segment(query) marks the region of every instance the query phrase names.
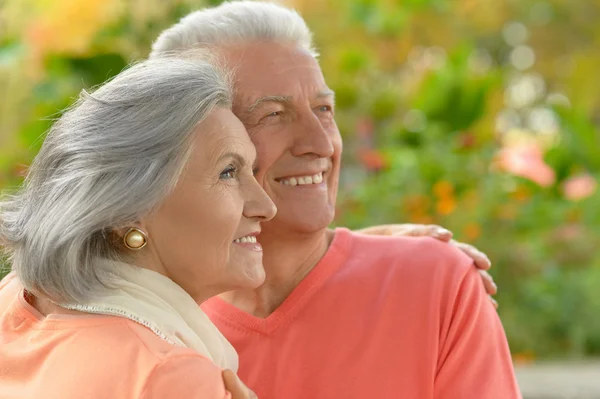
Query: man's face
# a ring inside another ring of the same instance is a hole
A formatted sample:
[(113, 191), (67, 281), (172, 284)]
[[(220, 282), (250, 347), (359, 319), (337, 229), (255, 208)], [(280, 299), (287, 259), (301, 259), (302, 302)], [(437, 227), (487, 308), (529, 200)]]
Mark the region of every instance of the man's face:
[(235, 74), (234, 112), (244, 124), (257, 151), (258, 170), (256, 177), (278, 208), (277, 216), (265, 226), (265, 231), (285, 229), (301, 233), (310, 233), (325, 228), (333, 220), (338, 186), (342, 140), (333, 116), (334, 106), (334, 96), (326, 84), (317, 61), (307, 51), (295, 46), (270, 42), (258, 42), (230, 47), (222, 53)]

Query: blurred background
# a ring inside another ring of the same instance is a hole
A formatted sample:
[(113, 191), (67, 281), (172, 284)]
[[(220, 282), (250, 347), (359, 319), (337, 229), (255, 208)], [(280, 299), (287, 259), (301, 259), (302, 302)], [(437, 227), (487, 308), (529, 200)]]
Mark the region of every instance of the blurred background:
[[(337, 93), (337, 120), (345, 141), (345, 163), (336, 224), (356, 228), (379, 223), (437, 223), (453, 231), (457, 240), (471, 243), (489, 255), (494, 264), (492, 272), (500, 288), (499, 309), (517, 364), (524, 364), (541, 359), (570, 359), (600, 356), (600, 195), (597, 187), (600, 176), (600, 2), (596, 0), (288, 0), (281, 3), (297, 8), (313, 30), (326, 80)], [(98, 84), (122, 70), (128, 62), (146, 57), (154, 38), (186, 13), (221, 1), (179, 0), (3, 0), (0, 15), (0, 190), (18, 186), (53, 119), (84, 89)]]

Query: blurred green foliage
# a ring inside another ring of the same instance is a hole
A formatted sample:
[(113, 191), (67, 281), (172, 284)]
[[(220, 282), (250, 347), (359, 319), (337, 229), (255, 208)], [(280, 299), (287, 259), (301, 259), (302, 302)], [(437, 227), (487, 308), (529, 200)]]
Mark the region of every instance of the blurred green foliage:
[[(469, 242), (486, 252), (494, 262), (492, 272), (499, 286), (500, 312), (516, 359), (524, 362), (538, 357), (600, 355), (600, 196), (596, 187), (600, 172), (600, 96), (596, 93), (600, 83), (600, 3), (581, 0), (404, 0), (298, 0), (285, 2), (299, 10), (314, 31), (324, 75), (337, 96), (336, 118), (345, 140), (344, 165), (336, 224), (356, 227), (382, 223), (438, 223), (453, 231), (457, 240)], [(122, 70), (128, 62), (145, 57), (155, 36), (190, 11), (220, 1), (102, 0), (7, 0), (0, 12), (0, 87), (4, 97), (0, 105), (0, 188), (16, 187), (41, 143), (44, 131), (81, 90), (98, 84)]]

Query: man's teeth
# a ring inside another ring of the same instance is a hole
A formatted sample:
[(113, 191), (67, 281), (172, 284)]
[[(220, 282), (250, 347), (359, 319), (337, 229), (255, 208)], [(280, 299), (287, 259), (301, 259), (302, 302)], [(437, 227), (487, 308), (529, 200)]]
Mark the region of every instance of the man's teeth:
[(234, 243), (256, 243), (257, 241), (256, 236), (246, 236), (234, 240)]
[(323, 173), (319, 173), (311, 176), (294, 177), (287, 179), (282, 179), (280, 182), (281, 184), (293, 186), (300, 185), (319, 184), (323, 182)]

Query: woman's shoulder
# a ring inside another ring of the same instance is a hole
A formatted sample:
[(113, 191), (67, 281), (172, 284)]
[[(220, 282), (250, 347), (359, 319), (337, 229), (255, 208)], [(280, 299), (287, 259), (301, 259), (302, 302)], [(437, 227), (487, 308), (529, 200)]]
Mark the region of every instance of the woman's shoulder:
[(145, 398), (183, 397), (188, 398), (225, 398), (225, 391), (220, 368), (209, 359), (190, 349), (175, 346), (167, 342), (142, 325), (129, 320), (115, 317), (101, 321), (92, 317), (86, 327), (79, 328), (79, 332), (73, 333), (72, 342), (64, 347), (65, 355), (71, 354), (71, 364), (66, 367), (94, 370), (93, 377), (86, 379), (99, 390), (103, 384), (112, 384), (116, 381), (120, 381), (121, 388), (116, 391), (128, 391), (135, 392), (134, 397)]
[(3, 278), (0, 282), (0, 311), (4, 311), (14, 299), (17, 294), (21, 288), (13, 271)]
[(136, 357), (140, 360), (145, 359), (145, 366), (140, 379), (144, 383), (139, 397), (144, 399), (155, 398), (175, 397), (188, 398), (228, 398), (221, 374), (222, 370), (209, 359), (201, 355), (192, 349), (173, 346), (160, 338), (143, 326), (125, 319), (124, 327), (127, 327), (135, 338), (130, 338), (138, 348)]
[(13, 289), (13, 291), (18, 284), (17, 283), (16, 275), (14, 272), (10, 272), (0, 280), (0, 292), (4, 292), (9, 290), (9, 287)]
[(99, 358), (106, 358), (113, 362), (118, 359), (122, 363), (132, 362), (137, 365), (139, 361), (145, 369), (149, 370), (164, 362), (169, 362), (174, 359), (193, 358), (198, 363), (216, 366), (208, 358), (189, 348), (175, 346), (159, 337), (148, 328), (131, 320), (115, 316), (88, 315), (75, 317), (69, 320), (56, 320), (54, 325), (58, 328), (63, 323), (62, 330), (69, 331), (72, 336), (72, 342), (92, 353)]
[[(26, 397), (47, 397), (44, 393), (49, 391), (55, 394), (49, 398), (67, 397), (114, 398), (163, 398), (167, 397), (204, 398), (227, 398), (220, 369), (209, 359), (188, 348), (176, 347), (163, 340), (145, 327), (127, 319), (110, 316), (47, 317), (43, 319), (15, 310), (13, 318), (6, 323), (7, 334), (0, 334), (0, 356), (10, 370), (12, 364), (16, 370), (47, 370), (43, 373), (13, 375), (11, 387), (18, 386), (30, 393)], [(0, 397), (4, 397), (2, 381), (4, 377), (0, 372)]]

